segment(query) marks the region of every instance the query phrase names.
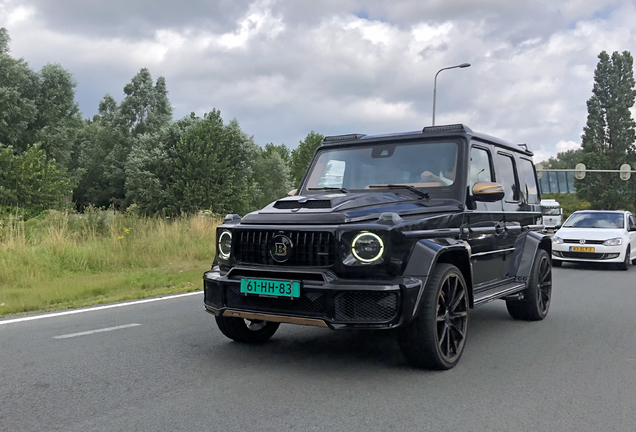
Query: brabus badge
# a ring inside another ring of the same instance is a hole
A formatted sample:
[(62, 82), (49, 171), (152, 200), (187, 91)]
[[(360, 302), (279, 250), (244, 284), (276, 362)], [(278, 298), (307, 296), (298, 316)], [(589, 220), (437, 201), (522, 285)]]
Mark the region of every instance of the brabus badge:
[(275, 246), (275, 250), (274, 254), (279, 256), (283, 256), (287, 255), (287, 248), (285, 244), (281, 243), (276, 243)]

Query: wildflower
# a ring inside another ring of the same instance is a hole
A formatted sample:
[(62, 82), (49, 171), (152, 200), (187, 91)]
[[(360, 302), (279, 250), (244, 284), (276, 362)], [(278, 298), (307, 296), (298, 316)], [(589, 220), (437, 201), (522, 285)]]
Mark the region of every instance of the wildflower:
[(124, 232), (125, 234), (129, 234), (130, 232), (130, 228), (124, 228)]
[(118, 239), (121, 240), (125, 237), (123, 236), (118, 236)]

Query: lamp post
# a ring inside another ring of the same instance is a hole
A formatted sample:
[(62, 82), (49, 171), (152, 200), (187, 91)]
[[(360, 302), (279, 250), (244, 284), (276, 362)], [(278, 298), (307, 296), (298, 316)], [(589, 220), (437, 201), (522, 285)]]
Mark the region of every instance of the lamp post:
[(471, 66), (471, 64), (469, 63), (463, 63), (458, 65), (457, 65), (440, 69), (436, 74), (435, 76), (434, 83), (434, 92), (433, 107), (432, 126), (435, 126), (435, 119), (436, 99), (436, 82), (438, 74), (442, 71), (445, 70), (457, 68), (466, 68)]

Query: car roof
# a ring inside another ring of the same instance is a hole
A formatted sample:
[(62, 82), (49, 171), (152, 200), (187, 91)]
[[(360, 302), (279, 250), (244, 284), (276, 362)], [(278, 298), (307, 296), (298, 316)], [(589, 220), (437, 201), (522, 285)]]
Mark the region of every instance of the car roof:
[(629, 213), (629, 211), (623, 210), (578, 210), (574, 212), (573, 211), (573, 215), (575, 213), (623, 213)]
[(331, 136), (325, 136), (322, 146), (341, 145), (370, 144), (371, 142), (391, 140), (391, 141), (402, 140), (411, 140), (418, 137), (425, 138), (450, 138), (460, 136), (470, 138), (504, 147), (510, 150), (530, 156), (534, 154), (528, 149), (526, 144), (514, 144), (509, 142), (486, 134), (475, 132), (467, 126), (462, 124), (451, 124), (453, 125), (429, 126), (425, 127), (420, 131), (414, 131), (374, 135), (356, 134), (351, 134)]

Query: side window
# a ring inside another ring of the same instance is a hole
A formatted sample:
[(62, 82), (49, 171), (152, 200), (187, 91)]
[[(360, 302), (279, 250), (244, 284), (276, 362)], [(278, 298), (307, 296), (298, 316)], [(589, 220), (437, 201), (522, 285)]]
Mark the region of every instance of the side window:
[(510, 202), (515, 202), (519, 201), (519, 189), (517, 181), (517, 177), (513, 158), (509, 155), (497, 153), (497, 181), (503, 186), (505, 193), (504, 200)]
[(633, 215), (630, 214), (629, 217), (629, 226), (634, 227), (636, 227), (636, 221)]
[(477, 181), (492, 181), (491, 159), (489, 151), (483, 148), (477, 147), (472, 147), (470, 153), (470, 161), (469, 184), (471, 188)]
[(527, 204), (539, 204), (539, 199), (535, 174), (533, 164), (531, 160), (523, 158), (519, 158), (519, 172), (521, 191)]

